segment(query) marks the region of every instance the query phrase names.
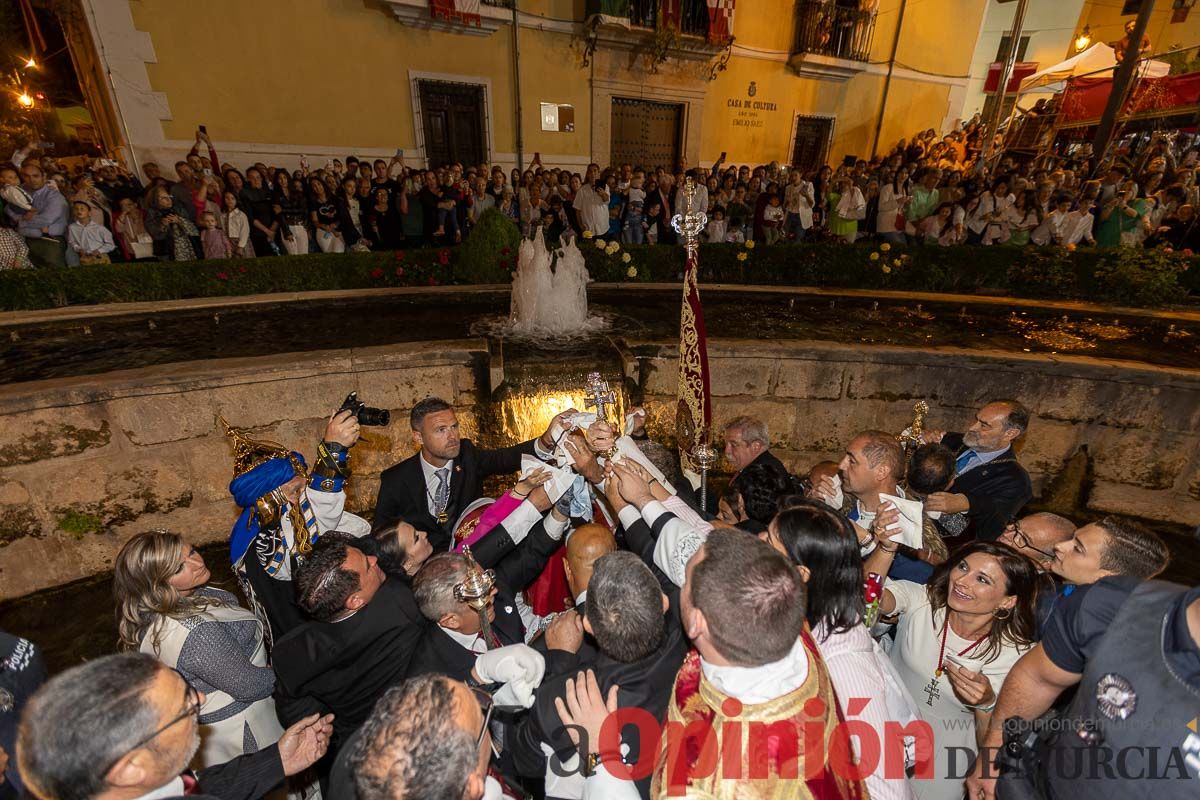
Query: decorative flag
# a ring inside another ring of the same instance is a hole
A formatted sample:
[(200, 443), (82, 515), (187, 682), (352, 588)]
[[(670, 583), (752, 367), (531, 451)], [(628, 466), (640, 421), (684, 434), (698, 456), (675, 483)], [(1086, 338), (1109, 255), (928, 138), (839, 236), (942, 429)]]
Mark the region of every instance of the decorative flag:
[(658, 28), (673, 28), (677, 30), (681, 29), (681, 0), (659, 0)]
[(481, 17), (480, 10), (481, 0), (430, 0), (431, 14), (433, 18), (477, 27), (481, 27)]
[(724, 44), (733, 38), (732, 32), (733, 28), (733, 18), (736, 0), (707, 0), (709, 22), (707, 39), (710, 44)]
[(707, 443), (711, 425), (711, 403), (706, 331), (699, 291), (699, 237), (708, 220), (703, 211), (694, 209), (696, 189), (693, 179), (688, 177), (680, 201), (680, 214), (673, 218), (672, 224), (682, 237), (687, 253), (683, 282), (680, 330), (680, 352), (678, 385), (677, 432), (678, 445), (686, 466), (693, 469), (697, 466), (689, 456), (689, 451), (699, 444)]

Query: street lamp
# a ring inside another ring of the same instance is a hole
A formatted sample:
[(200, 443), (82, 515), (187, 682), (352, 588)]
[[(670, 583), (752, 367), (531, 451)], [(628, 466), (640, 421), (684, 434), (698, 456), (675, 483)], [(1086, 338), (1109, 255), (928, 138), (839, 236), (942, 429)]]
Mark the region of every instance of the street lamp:
[(38, 67), (37, 63), (32, 56), (25, 62), (24, 69), (32, 69)]
[(1092, 39), (1090, 31), (1090, 26), (1085, 24), (1084, 28), (1074, 42), (1074, 47), (1076, 52), (1081, 52), (1086, 49), (1091, 43)]
[(34, 98), (27, 93), (23, 92), (17, 98), (19, 104), (26, 109), (32, 108), (35, 102)]

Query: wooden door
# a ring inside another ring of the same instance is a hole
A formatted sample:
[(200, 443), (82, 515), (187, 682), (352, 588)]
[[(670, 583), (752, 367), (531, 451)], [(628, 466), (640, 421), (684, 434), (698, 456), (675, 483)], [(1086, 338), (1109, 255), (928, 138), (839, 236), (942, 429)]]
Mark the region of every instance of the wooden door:
[(796, 135), (792, 153), (791, 166), (806, 174), (819, 169), (825, 164), (831, 139), (834, 119), (825, 117), (800, 116), (797, 120)]
[(420, 80), (419, 91), (425, 141), (425, 150), (429, 166), (434, 167), (457, 161), (465, 165), (484, 163), (488, 160), (485, 129), (486, 113), (483, 87), (475, 84), (464, 84), (441, 81)]
[(627, 163), (651, 169), (662, 165), (673, 173), (679, 161), (684, 105), (625, 98), (613, 98), (610, 161), (614, 165)]

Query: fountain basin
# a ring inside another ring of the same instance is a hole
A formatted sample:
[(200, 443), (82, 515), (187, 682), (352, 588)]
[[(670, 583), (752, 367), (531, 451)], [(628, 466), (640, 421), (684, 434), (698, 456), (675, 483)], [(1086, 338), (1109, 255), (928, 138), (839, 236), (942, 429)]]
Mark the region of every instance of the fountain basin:
[[(457, 407), (466, 429), (485, 442), (511, 441), (516, 435), (498, 404), (506, 394), (523, 397), (524, 415), (555, 401), (590, 369), (604, 368), (634, 401), (650, 403), (652, 435), (670, 435), (676, 387), (677, 343), (654, 321), (550, 357), (531, 349), (470, 337), (155, 364), (139, 368), (10, 383), (0, 391), (0, 600), (105, 572), (124, 538), (151, 527), (171, 526), (197, 544), (224, 540), (237, 513), (225, 489), (231, 474), (230, 449), (216, 422), (218, 416), (311, 455), (327, 415), (350, 390), (393, 413), (392, 425), (367, 431), (369, 439), (355, 448), (349, 504), (353, 511), (371, 510), (380, 471), (414, 451), (406, 420), (410, 407), (427, 394), (441, 395)], [(764, 325), (760, 302), (750, 309), (754, 332), (776, 338), (726, 336), (709, 340), (715, 421), (750, 412), (769, 422), (775, 452), (795, 469), (839, 454), (854, 433), (867, 427), (899, 431), (908, 423), (914, 398), (930, 400), (930, 427), (959, 429), (981, 403), (995, 396), (1018, 396), (1035, 414), (1021, 454), (1039, 489), (1086, 443), (1095, 472), (1087, 504), (1094, 510), (1195, 524), (1200, 521), (1200, 433), (1200, 371), (1079, 355), (1050, 355), (961, 346), (919, 347), (786, 338)], [(634, 293), (620, 307), (633, 321), (639, 304), (669, 321), (665, 295)], [(552, 367), (539, 378), (529, 365)], [(507, 297), (493, 292), (502, 310)]]

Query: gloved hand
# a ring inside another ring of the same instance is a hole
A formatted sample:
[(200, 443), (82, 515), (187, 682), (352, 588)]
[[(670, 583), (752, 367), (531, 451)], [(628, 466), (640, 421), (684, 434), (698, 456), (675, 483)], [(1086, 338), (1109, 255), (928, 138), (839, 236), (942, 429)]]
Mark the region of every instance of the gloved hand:
[(543, 656), (532, 648), (523, 644), (516, 644), (491, 650), (477, 657), (473, 673), (477, 680), (483, 683), (502, 683), (506, 685), (493, 696), (497, 703), (503, 705), (518, 705), (527, 708), (533, 704), (533, 692), (540, 684), (544, 676), (545, 664)]

